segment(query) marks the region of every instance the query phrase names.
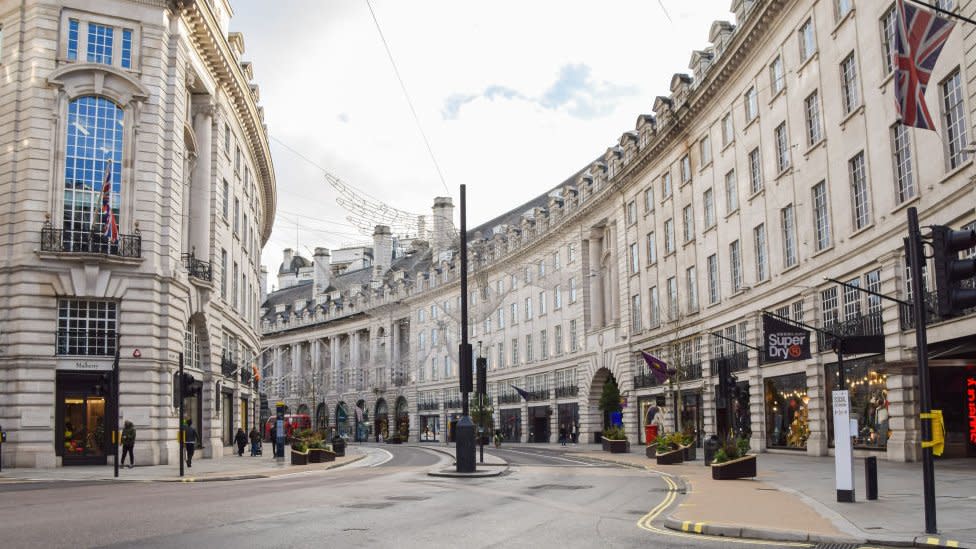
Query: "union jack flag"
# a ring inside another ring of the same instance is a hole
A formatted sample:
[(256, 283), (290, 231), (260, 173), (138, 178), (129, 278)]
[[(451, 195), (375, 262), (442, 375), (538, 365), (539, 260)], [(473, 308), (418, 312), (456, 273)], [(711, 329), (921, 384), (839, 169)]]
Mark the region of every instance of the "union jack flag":
[(107, 161), (105, 169), (105, 176), (101, 192), (101, 220), (104, 230), (104, 237), (114, 243), (118, 242), (119, 235), (117, 223), (113, 212), (111, 206), (112, 168), (112, 163)]
[(896, 104), (904, 125), (934, 130), (933, 120), (925, 102), (924, 95), (936, 61), (953, 27), (954, 23), (931, 12), (898, 0), (894, 37), (895, 94)]

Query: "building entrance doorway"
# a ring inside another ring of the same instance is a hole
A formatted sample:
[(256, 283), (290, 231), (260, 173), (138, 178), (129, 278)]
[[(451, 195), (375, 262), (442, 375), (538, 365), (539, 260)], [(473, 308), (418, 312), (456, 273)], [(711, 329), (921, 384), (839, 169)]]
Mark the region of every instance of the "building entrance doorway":
[(112, 376), (111, 372), (59, 373), (57, 377), (56, 435), (55, 440), (57, 454), (62, 456), (62, 465), (105, 465), (112, 450), (108, 435), (116, 426), (117, 420), (112, 422), (116, 408), (111, 400)]

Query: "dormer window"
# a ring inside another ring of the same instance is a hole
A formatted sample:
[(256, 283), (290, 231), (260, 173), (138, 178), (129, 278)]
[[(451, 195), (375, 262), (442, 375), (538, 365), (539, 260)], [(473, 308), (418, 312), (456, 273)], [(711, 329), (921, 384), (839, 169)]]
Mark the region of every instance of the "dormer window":
[(134, 67), (134, 54), (133, 45), (137, 40), (133, 29), (120, 26), (102, 18), (98, 21), (83, 21), (77, 18), (68, 18), (67, 23), (67, 39), (64, 48), (65, 56), (68, 61), (78, 61), (80, 52), (84, 54), (82, 58), (85, 62), (117, 66), (127, 70)]

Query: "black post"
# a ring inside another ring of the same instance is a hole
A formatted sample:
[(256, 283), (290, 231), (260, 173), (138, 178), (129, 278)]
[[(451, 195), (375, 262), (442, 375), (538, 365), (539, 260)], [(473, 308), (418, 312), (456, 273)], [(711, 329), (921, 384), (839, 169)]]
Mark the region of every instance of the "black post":
[(469, 414), (469, 399), (468, 395), (472, 390), (472, 365), (471, 360), (472, 348), (468, 341), (468, 291), (467, 276), (468, 272), (466, 222), (466, 186), (462, 184), (460, 188), (460, 245), (459, 249), (461, 272), (460, 284), (461, 298), (461, 343), (459, 347), (459, 372), (460, 390), (462, 398), (462, 416), (456, 426), (456, 472), (461, 473), (472, 473), (476, 470), (475, 457), (475, 428)]
[(185, 433), (183, 429), (184, 407), (184, 395), (185, 391), (184, 382), (184, 357), (182, 351), (179, 354), (179, 373), (177, 385), (175, 389), (179, 391), (179, 406), (178, 429), (179, 451), (179, 473), (180, 477), (184, 477), (184, 453)]
[(865, 459), (866, 498), (869, 500), (878, 500), (877, 461), (877, 456), (870, 456)]
[[(922, 418), (931, 413), (931, 392), (929, 382), (927, 339), (927, 318), (924, 289), (922, 282), (922, 263), (924, 255), (916, 208), (912, 207), (908, 209), (909, 236), (908, 241), (908, 250), (914, 308), (919, 384), (919, 390), (921, 398), (920, 409)], [(934, 476), (934, 465), (932, 448), (923, 445), (922, 451), (925, 529), (928, 534), (937, 534)], [(925, 419), (921, 419), (922, 441), (931, 441), (933, 432), (931, 419)]]
[(120, 335), (117, 331), (116, 336), (116, 344), (115, 355), (113, 365), (113, 394), (114, 410), (112, 438), (114, 459), (114, 477), (119, 477), (119, 446), (120, 442), (119, 422), (120, 402), (119, 404), (120, 386), (120, 368), (119, 364), (120, 358)]

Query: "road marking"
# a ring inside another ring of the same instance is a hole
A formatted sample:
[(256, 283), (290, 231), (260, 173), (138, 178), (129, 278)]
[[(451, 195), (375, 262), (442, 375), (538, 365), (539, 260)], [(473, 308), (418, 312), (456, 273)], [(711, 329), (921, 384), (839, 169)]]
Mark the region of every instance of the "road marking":
[(657, 528), (651, 523), (672, 504), (677, 497), (679, 488), (669, 475), (661, 473), (661, 477), (669, 487), (668, 492), (660, 503), (638, 520), (637, 526), (647, 531), (662, 535), (692, 539), (729, 543), (786, 547), (814, 547), (808, 543), (753, 540), (720, 536), (713, 536), (699, 533), (693, 534), (687, 533), (689, 525), (694, 525), (694, 531), (701, 532), (705, 523), (692, 523), (686, 520), (683, 524), (683, 532), (679, 532), (668, 529)]
[(345, 468), (377, 467), (391, 460), (394, 456), (388, 451), (381, 448), (372, 448), (366, 447), (366, 457), (350, 464), (346, 465)]
[[(546, 453), (530, 452), (509, 449), (505, 449), (504, 451), (513, 453), (526, 455), (538, 458), (542, 457), (561, 460), (590, 467), (596, 467), (592, 462), (586, 462), (567, 458), (559, 456), (551, 455)], [(538, 466), (546, 466), (543, 464), (534, 464)]]

